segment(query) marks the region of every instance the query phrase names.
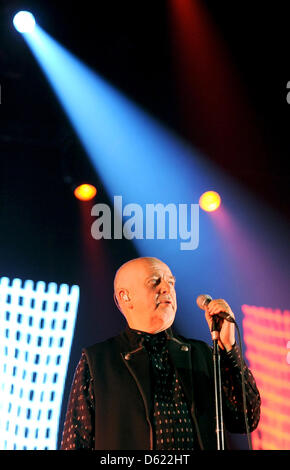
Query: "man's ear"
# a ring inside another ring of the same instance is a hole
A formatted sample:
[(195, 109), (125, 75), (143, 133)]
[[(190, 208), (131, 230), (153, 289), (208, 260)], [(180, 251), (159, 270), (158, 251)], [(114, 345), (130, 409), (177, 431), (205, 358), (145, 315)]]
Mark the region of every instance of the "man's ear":
[(128, 302), (130, 300), (128, 292), (123, 289), (121, 289), (116, 293), (118, 294), (114, 293), (114, 300), (116, 305), (119, 310), (123, 313), (120, 306), (119, 301), (117, 296), (119, 296), (123, 301)]

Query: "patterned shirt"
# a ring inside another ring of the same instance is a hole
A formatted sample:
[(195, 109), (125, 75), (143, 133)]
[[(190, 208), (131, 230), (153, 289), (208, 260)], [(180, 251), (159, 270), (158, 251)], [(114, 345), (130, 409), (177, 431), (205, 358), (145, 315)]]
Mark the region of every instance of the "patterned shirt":
[[(181, 387), (173, 369), (167, 370), (167, 374), (160, 374), (160, 367), (162, 370), (164, 362), (168, 365), (168, 359), (163, 360), (167, 355), (167, 348), (161, 350), (161, 354), (153, 359), (154, 365), (151, 360), (153, 369), (154, 397), (154, 410), (153, 421), (155, 433), (155, 449), (194, 449), (192, 422), (184, 395)], [(92, 379), (85, 353), (83, 352), (75, 372), (68, 405), (62, 438), (61, 449), (65, 450), (88, 449), (94, 450), (95, 446), (94, 439), (95, 432), (94, 427), (94, 395)], [(241, 432), (241, 423), (245, 423), (242, 402), (242, 393), (240, 385), (241, 381), (241, 371), (240, 367), (241, 355), (236, 343), (229, 352), (222, 351), (221, 358), (222, 368), (221, 366), (223, 393), (226, 404), (224, 408), (224, 419), (228, 432)], [(250, 430), (255, 429), (260, 417), (260, 397), (252, 374), (244, 362), (244, 372), (247, 403), (247, 416)]]
[(89, 367), (84, 353), (82, 353), (81, 358), (76, 369), (70, 395), (68, 410), (67, 411), (61, 445), (61, 449), (66, 450), (89, 449), (94, 450), (94, 396), (92, 379), (90, 375)]
[(167, 345), (167, 338), (165, 332), (161, 332), (157, 334), (142, 334), (143, 338), (143, 344), (149, 355), (152, 370), (151, 375), (153, 385), (154, 401), (154, 411), (153, 416), (155, 443), (154, 448), (157, 450), (193, 450), (193, 440), (194, 436), (191, 416), (180, 384), (170, 360)]

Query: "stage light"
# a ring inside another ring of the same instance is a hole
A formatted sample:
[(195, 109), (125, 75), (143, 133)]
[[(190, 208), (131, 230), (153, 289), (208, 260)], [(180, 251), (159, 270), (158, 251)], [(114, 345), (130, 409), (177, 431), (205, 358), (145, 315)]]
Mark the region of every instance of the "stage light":
[(77, 186), (74, 191), (74, 194), (76, 198), (82, 201), (88, 201), (94, 198), (97, 192), (96, 187), (90, 184), (82, 184), (78, 186)]
[(13, 23), (17, 31), (21, 33), (31, 33), (34, 31), (35, 25), (36, 24), (34, 16), (30, 12), (26, 11), (20, 11), (15, 15), (13, 19)]
[(218, 193), (214, 191), (208, 191), (204, 193), (203, 193), (199, 200), (199, 204), (201, 208), (202, 209), (206, 211), (211, 212), (217, 210), (221, 203), (221, 199)]
[[(201, 224), (193, 223), (195, 218), (185, 213), (178, 221), (179, 232), (177, 239), (169, 239), (170, 219), (169, 212), (164, 212), (167, 232), (164, 239), (158, 239), (158, 212), (155, 212), (154, 237), (133, 238), (133, 243), (141, 256), (156, 256), (172, 267), (177, 278), (197, 278), (196, 291), (180, 287), (180, 308), (184, 313), (179, 319), (179, 329), (187, 331), (193, 328), (199, 332), (201, 339), (208, 339), (207, 325), (199, 321), (198, 315), (192, 316), (192, 296), (210, 290), (217, 297), (223, 292), (224, 298), (234, 298), (234, 312), (247, 300), (254, 303), (262, 297), (265, 303), (274, 304), (278, 296), (279, 302), (289, 302), (286, 278), (278, 268), (286, 258), (287, 234), (284, 222), (273, 212), (250, 195), (235, 180), (234, 182), (207, 158), (143, 110), (74, 56), (36, 24), (35, 33), (22, 35), (34, 55), (66, 113), (78, 140), (83, 147), (82, 152), (76, 152), (83, 160), (87, 155), (95, 172), (93, 182), (97, 174), (101, 185), (113, 204), (114, 196), (122, 196), (123, 205), (114, 207), (114, 233), (110, 234), (119, 241), (123, 236), (122, 223), (125, 218), (138, 215), (129, 203), (142, 208), (145, 222), (147, 205), (152, 204), (154, 211), (161, 203), (165, 207), (169, 204), (191, 208), (191, 204), (195, 204), (206, 189), (215, 188), (216, 182), (226, 204), (222, 204), (217, 212), (201, 218)], [(195, 250), (181, 250), (180, 241), (191, 243), (197, 231), (201, 242)], [(90, 205), (83, 203), (79, 208), (88, 227)], [(77, 178), (77, 183), (92, 181), (82, 177), (78, 171), (72, 171), (70, 184)], [(84, 236), (87, 243), (91, 242), (88, 230)], [(285, 260), (284, 271), (288, 275), (289, 267)], [(277, 222), (279, 226), (279, 242), (277, 239)], [(272, 247), (264, 252), (261, 246)], [(127, 207), (127, 214), (123, 213), (122, 207)], [(256, 251), (255, 239), (261, 253)], [(221, 268), (227, 275), (221, 277)], [(276, 276), (268, 275), (274, 271)], [(237, 221), (235, 214), (240, 214)]]

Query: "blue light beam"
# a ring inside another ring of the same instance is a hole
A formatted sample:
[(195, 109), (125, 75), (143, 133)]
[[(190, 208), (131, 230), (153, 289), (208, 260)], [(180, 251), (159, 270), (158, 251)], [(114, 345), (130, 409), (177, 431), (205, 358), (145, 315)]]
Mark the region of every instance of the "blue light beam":
[[(201, 159), (195, 154), (194, 169), (192, 163), (192, 150), (177, 137), (168, 131), (108, 84), (98, 75), (83, 64), (54, 40), (37, 25), (35, 33), (25, 38), (41, 66), (100, 176), (101, 176), (110, 195), (123, 195), (125, 202), (174, 202), (197, 201), (201, 188), (208, 189), (208, 177), (200, 179), (201, 167)], [(202, 161), (202, 167), (207, 166)]]
[[(221, 195), (228, 208), (233, 206), (236, 214), (243, 214), (245, 227), (252, 225), (252, 220), (256, 220), (260, 227), (259, 234), (260, 240), (272, 230), (270, 212), (263, 218), (255, 197), (245, 197), (245, 190), (235, 182), (228, 178), (203, 156), (154, 119), (149, 114), (144, 112), (66, 50), (37, 25), (34, 32), (24, 37), (30, 47), (58, 98), (112, 200), (114, 196), (122, 196), (124, 205), (132, 203), (139, 204), (143, 209), (146, 204), (196, 204), (204, 191), (215, 190)], [(240, 303), (249, 303), (247, 285), (240, 291), (239, 278), (239, 265), (235, 263), (223, 239), (216, 235), (221, 233), (212, 222), (211, 216), (201, 211), (199, 226), (199, 248), (192, 251), (181, 251), (178, 243), (174, 240), (134, 239), (138, 251), (144, 256), (155, 256), (164, 260), (172, 269), (177, 278), (177, 290), (182, 318), (178, 319), (185, 332), (195, 324), (201, 334), (208, 338), (207, 327), (200, 316), (192, 315), (196, 296), (201, 293), (208, 293), (214, 297), (228, 299), (231, 304), (236, 300)], [(269, 256), (273, 264), (281, 255), (277, 250), (279, 243), (275, 243), (275, 234), (273, 234), (273, 249)], [(269, 276), (265, 285), (265, 293), (276, 297), (277, 293)], [(183, 280), (180, 286), (178, 279)]]

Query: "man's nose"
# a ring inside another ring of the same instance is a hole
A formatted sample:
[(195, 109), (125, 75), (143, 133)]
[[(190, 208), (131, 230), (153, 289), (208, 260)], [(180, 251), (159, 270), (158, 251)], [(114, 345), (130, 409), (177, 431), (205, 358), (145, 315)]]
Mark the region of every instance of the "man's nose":
[(160, 291), (162, 293), (166, 293), (170, 292), (170, 285), (166, 280), (162, 280), (159, 285)]

